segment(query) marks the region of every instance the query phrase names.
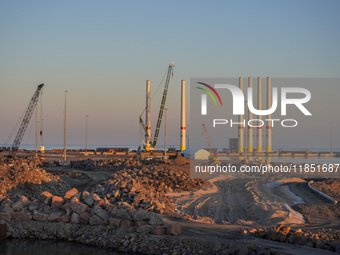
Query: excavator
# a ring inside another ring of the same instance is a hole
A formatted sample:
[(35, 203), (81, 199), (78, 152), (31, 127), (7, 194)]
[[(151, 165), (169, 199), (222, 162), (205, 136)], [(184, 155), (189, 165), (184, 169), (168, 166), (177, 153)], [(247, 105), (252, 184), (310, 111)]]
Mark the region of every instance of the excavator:
[[(169, 66), (167, 72), (166, 78), (165, 85), (161, 102), (157, 123), (153, 140), (150, 144), (151, 145), (144, 144), (144, 147), (145, 151), (151, 151), (156, 149), (156, 147), (158, 139), (159, 132), (161, 125), (163, 114), (165, 107), (168, 89), (170, 81), (170, 77), (173, 76), (173, 72), (174, 62), (172, 62)], [(139, 122), (141, 126), (144, 133), (145, 137), (147, 137), (150, 142), (151, 140), (151, 138), (148, 133), (146, 127), (142, 118), (143, 112), (144, 114), (145, 108), (144, 110), (139, 117)]]
[(208, 134), (207, 129), (204, 123), (202, 125), (206, 140), (207, 144), (209, 148), (209, 154), (210, 154), (209, 158), (210, 164), (214, 165), (217, 164), (221, 165), (221, 161), (219, 159), (215, 154), (216, 154), (213, 150), (211, 146), (211, 144), (210, 139)]

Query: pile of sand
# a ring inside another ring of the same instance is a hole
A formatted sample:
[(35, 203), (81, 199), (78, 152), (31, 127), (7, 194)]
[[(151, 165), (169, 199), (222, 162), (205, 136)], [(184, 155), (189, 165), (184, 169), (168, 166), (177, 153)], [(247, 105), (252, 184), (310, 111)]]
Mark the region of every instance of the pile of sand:
[(173, 164), (178, 165), (183, 165), (188, 164), (190, 163), (190, 159), (185, 158), (181, 156), (177, 156), (173, 161)]

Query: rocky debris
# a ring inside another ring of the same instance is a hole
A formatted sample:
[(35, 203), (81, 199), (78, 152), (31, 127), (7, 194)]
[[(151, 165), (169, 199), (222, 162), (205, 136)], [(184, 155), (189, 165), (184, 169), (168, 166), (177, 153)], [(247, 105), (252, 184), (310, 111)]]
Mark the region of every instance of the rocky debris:
[(91, 217), (91, 214), (87, 212), (83, 212), (79, 214), (79, 223), (85, 224), (89, 224), (89, 221)]
[(149, 221), (151, 216), (151, 213), (142, 209), (139, 209), (134, 215), (133, 219), (138, 222), (139, 221)]
[(80, 202), (75, 201), (77, 202), (72, 202), (71, 205), (71, 209), (75, 212), (79, 214), (86, 211), (88, 208), (88, 206)]
[(26, 197), (25, 196), (21, 196), (19, 201), (22, 202), (23, 205), (26, 206), (30, 205), (31, 201)]
[(72, 213), (70, 222), (74, 224), (79, 224), (80, 222), (80, 218), (79, 214), (78, 214), (74, 212), (75, 213)]
[[(196, 220), (203, 223), (207, 223), (211, 224), (215, 223), (213, 219), (210, 217), (204, 217), (197, 215), (195, 215), (191, 218), (194, 220)], [(190, 219), (190, 215), (184, 214), (182, 215)]]
[(97, 165), (96, 161), (89, 159), (85, 159), (87, 160), (75, 161), (71, 161), (70, 164), (71, 168), (85, 170), (91, 171), (95, 171), (97, 169)]
[(154, 226), (152, 229), (152, 233), (156, 235), (162, 235), (166, 233), (166, 227), (162, 226)]
[(21, 211), (23, 208), (23, 203), (20, 201), (18, 201), (12, 204), (12, 208), (14, 211), (15, 212)]
[(63, 198), (62, 198), (58, 196), (52, 196), (52, 200), (51, 205), (52, 208), (59, 208), (63, 205), (64, 201)]
[(110, 218), (109, 220), (109, 224), (114, 227), (119, 227), (122, 220), (118, 218)]
[(57, 212), (55, 213), (51, 213), (47, 219), (48, 222), (55, 222), (59, 221), (60, 216), (61, 218), (62, 212)]
[(141, 167), (142, 163), (139, 160), (122, 158), (116, 158), (118, 159), (98, 160), (93, 160), (89, 159), (77, 161), (71, 161), (70, 164), (71, 168), (90, 171), (114, 170), (119, 170), (117, 171), (128, 168)]
[(6, 198), (7, 199), (2, 200), (0, 208), (0, 212), (9, 213), (13, 213), (14, 211), (12, 207), (11, 208), (12, 201), (10, 199)]
[[(206, 181), (199, 179), (194, 179), (190, 178), (189, 170), (187, 166), (174, 166), (175, 163), (169, 164), (140, 165), (136, 164), (135, 167), (126, 167), (122, 169), (123, 165), (123, 161), (119, 161), (122, 168), (105, 181), (103, 185), (98, 185), (97, 189), (97, 193), (101, 198), (106, 199), (112, 204), (115, 204), (119, 202), (125, 202), (129, 204), (135, 209), (141, 208), (145, 210), (160, 213), (174, 212), (175, 208), (174, 204), (171, 198), (166, 195), (167, 192), (198, 189), (202, 187), (206, 184)], [(92, 203), (91, 198), (88, 198), (88, 204)]]
[(330, 250), (331, 251), (340, 252), (340, 230), (326, 231), (327, 230), (303, 231), (300, 229), (296, 230), (292, 230), (291, 227), (282, 225), (281, 224), (276, 227), (274, 227), (268, 230), (260, 228), (261, 229), (254, 229), (249, 231), (249, 234), (262, 238), (280, 242), (285, 243), (295, 244), (299, 245)]
[(78, 194), (78, 190), (75, 188), (72, 189), (66, 192), (65, 196), (64, 197), (64, 198), (69, 200), (70, 199), (74, 196)]
[(103, 220), (105, 220), (109, 219), (109, 215), (107, 211), (106, 211), (100, 207), (99, 206), (95, 206), (92, 211), (93, 211), (94, 214), (98, 216)]
[(51, 204), (52, 199), (53, 195), (49, 192), (45, 191), (40, 194), (40, 199), (46, 204)]
[(136, 227), (122, 228), (118, 228), (111, 225), (105, 226), (97, 225), (66, 224), (59, 222), (51, 223), (47, 222), (27, 221), (20, 224), (11, 221), (7, 223), (8, 236), (14, 238), (28, 239), (34, 237), (38, 239), (49, 240), (59, 240), (70, 241), (112, 249), (125, 254), (155, 254), (159, 255), (168, 254), (191, 254), (195, 255), (204, 254), (264, 254), (268, 255), (287, 254), (292, 254), (278, 248), (270, 248), (241, 239), (236, 241), (225, 239), (219, 241), (204, 237), (171, 236), (162, 234), (165, 230), (164, 227), (146, 225), (136, 231)]
[(9, 213), (0, 213), (0, 220), (11, 220), (11, 214)]
[(126, 220), (122, 220), (120, 226), (123, 227), (130, 227), (134, 226), (134, 223), (132, 221)]
[[(10, 191), (5, 187), (7, 194), (0, 195), (0, 219), (8, 222), (19, 221), (18, 225), (34, 224), (48, 224), (46, 228), (52, 229), (56, 226), (63, 226), (63, 228), (82, 228), (87, 230), (93, 226), (93, 232), (80, 234), (86, 238), (85, 243), (92, 243), (85, 237), (91, 235), (93, 240), (99, 237), (97, 229), (103, 230), (102, 235), (114, 229), (114, 233), (133, 233), (132, 239), (125, 236), (119, 240), (118, 247), (130, 247), (130, 251), (134, 251), (138, 248), (130, 246), (138, 239), (140, 243), (144, 242), (145, 235), (165, 237), (174, 237), (181, 234), (181, 225), (177, 223), (165, 223), (160, 215), (154, 213), (174, 212), (174, 204), (171, 198), (166, 195), (167, 192), (197, 189), (205, 185), (205, 181), (200, 179), (190, 179), (189, 170), (186, 164), (186, 160), (180, 158), (168, 164), (161, 164), (157, 162), (144, 166), (139, 160), (126, 159), (102, 161), (91, 164), (98, 168), (108, 168), (113, 171), (113, 175), (103, 183), (88, 191), (81, 192), (66, 185), (53, 176), (33, 165), (27, 164), (28, 168), (38, 172), (36, 182), (19, 182)], [(11, 232), (13, 237), (20, 237), (32, 232), (30, 236), (39, 237), (39, 234), (32, 234), (36, 230), (28, 228), (27, 232)], [(0, 166), (0, 174), (3, 169), (11, 169), (16, 163), (12, 165)], [(74, 240), (80, 237), (75, 235), (76, 231), (72, 231), (70, 241)], [(46, 239), (48, 234), (44, 233), (42, 238)], [(56, 239), (60, 238), (63, 234), (59, 233)], [(39, 177), (39, 170), (43, 171)], [(168, 243), (164, 242), (164, 249)], [(141, 244), (141, 251), (145, 244)], [(2, 187), (0, 179), (0, 190)], [(27, 170), (25, 164), (23, 168)], [(41, 176), (46, 176), (45, 180)], [(54, 230), (54, 235), (58, 232)]]
[[(12, 196), (16, 196), (25, 195), (22, 193), (27, 193), (25, 197), (28, 197), (38, 189), (42, 188), (46, 190), (49, 188), (55, 191), (62, 187), (56, 184), (60, 181), (59, 177), (48, 173), (40, 167), (41, 163), (39, 160), (32, 160), (15, 157), (0, 157), (0, 195), (5, 196), (9, 194)], [(26, 201), (21, 201), (24, 203)]]
[(84, 191), (82, 194), (83, 199), (86, 204), (90, 206), (93, 206), (94, 202), (94, 198), (93, 197), (88, 191)]
[(190, 159), (185, 158), (181, 156), (178, 156), (171, 162), (175, 165), (183, 165), (188, 164), (190, 163)]
[(321, 181), (313, 181), (315, 182), (311, 183), (312, 187), (316, 188), (317, 189), (336, 200), (336, 201), (340, 201), (340, 179), (334, 178), (330, 179)]
[(94, 193), (90, 195), (92, 196), (92, 197), (95, 205), (100, 206), (104, 204), (104, 200), (99, 197), (96, 193)]
[(306, 222), (311, 223), (316, 223), (320, 217), (325, 218), (332, 220), (332, 219), (336, 220), (340, 218), (340, 204), (319, 204), (309, 205), (299, 204), (294, 206), (294, 210), (295, 210), (302, 214), (306, 221)]
[[(80, 193), (76, 188), (71, 188), (58, 178), (48, 173), (36, 166), (36, 162), (18, 158), (13, 159), (0, 158), (6, 164), (0, 165), (0, 172), (5, 174), (7, 180), (18, 179), (12, 185), (17, 185), (9, 191), (7, 184), (0, 179), (0, 196), (1, 194), (1, 188), (5, 191), (3, 196), (7, 195), (17, 203), (13, 206), (3, 206), (0, 211), (10, 213), (24, 209), (24, 211), (49, 213), (55, 209), (65, 209), (67, 215), (71, 216), (71, 210), (79, 213), (87, 210), (82, 204), (91, 207), (95, 205), (103, 208), (107, 206), (116, 205), (121, 202), (125, 202), (135, 209), (141, 208), (145, 210), (157, 213), (164, 213), (173, 212), (175, 208), (172, 198), (166, 195), (167, 192), (197, 189), (205, 185), (205, 181), (201, 179), (192, 179), (189, 175), (189, 170), (186, 164), (187, 159), (180, 157), (166, 164), (154, 161), (153, 164), (143, 165), (140, 160), (130, 159), (122, 159), (74, 161), (71, 165), (76, 168), (84, 169), (88, 169), (93, 167), (86, 167), (90, 164), (96, 168), (104, 168), (114, 172), (112, 176), (101, 185), (98, 185), (91, 190)], [(42, 206), (38, 207), (36, 203), (28, 208), (32, 198), (41, 200), (48, 206)], [(75, 198), (83, 200), (80, 205), (76, 203)], [(21, 203), (17, 200), (20, 195), (23, 197)], [(72, 199), (71, 207), (65, 206)], [(20, 208), (22, 203), (24, 208)]]
[(13, 220), (24, 221), (28, 221), (32, 219), (32, 216), (27, 214), (23, 212), (15, 212), (11, 214), (11, 219)]
[[(115, 204), (111, 204), (107, 199), (101, 199), (97, 194), (93, 193), (84, 192), (80, 194), (74, 190), (66, 192), (65, 196), (56, 196), (46, 191), (42, 192), (37, 198), (31, 197), (32, 202), (27, 200), (21, 196), (18, 201), (13, 201), (7, 198), (3, 199), (0, 205), (0, 220), (4, 220), (49, 222), (53, 223), (57, 222), (96, 226), (107, 226), (119, 228), (135, 228), (136, 232), (140, 228), (140, 233), (151, 233), (157, 235), (177, 235), (181, 234), (181, 226), (169, 224), (164, 222), (161, 216), (141, 208), (137, 210), (131, 205), (126, 202), (119, 202)], [(91, 203), (85, 203), (92, 197)], [(72, 198), (67, 200), (65, 197)]]
[(167, 228), (166, 230), (168, 235), (180, 235), (182, 233), (181, 226), (179, 223), (171, 223), (173, 224), (169, 224), (168, 223)]
[(33, 220), (38, 221), (46, 221), (49, 216), (48, 214), (38, 213), (34, 215)]
[(89, 224), (92, 225), (98, 225), (102, 224), (103, 220), (104, 219), (102, 219), (98, 216), (97, 215), (93, 215), (89, 220)]
[(29, 205), (28, 210), (30, 211), (34, 211), (38, 209), (39, 208), (39, 204), (37, 203), (33, 203)]
[(63, 215), (59, 217), (58, 221), (64, 223), (69, 223), (71, 219), (71, 217), (67, 215)]
[(152, 214), (148, 222), (150, 225), (161, 225), (163, 224), (163, 220), (162, 219), (159, 215), (155, 214)]
[(153, 228), (151, 225), (142, 225), (144, 226), (140, 226), (137, 230), (138, 233), (142, 233), (144, 234), (151, 233)]

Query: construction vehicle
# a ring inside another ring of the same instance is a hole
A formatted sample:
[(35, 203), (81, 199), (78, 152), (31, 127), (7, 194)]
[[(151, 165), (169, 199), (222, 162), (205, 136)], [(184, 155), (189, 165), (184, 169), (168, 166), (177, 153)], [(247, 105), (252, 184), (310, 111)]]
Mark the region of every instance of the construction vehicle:
[(221, 164), (221, 163), (216, 154), (216, 152), (214, 152), (211, 146), (211, 144), (210, 139), (208, 134), (207, 129), (204, 123), (202, 125), (206, 140), (209, 150), (209, 160), (211, 164)]
[(22, 121), (19, 129), (17, 133), (13, 143), (11, 149), (13, 153), (17, 151), (18, 151), (20, 145), (26, 130), (31, 119), (33, 113), (37, 105), (39, 98), (40, 94), (41, 95), (44, 84), (39, 84), (31, 100), (25, 113), (24, 117)]
[(151, 142), (151, 137), (149, 137), (148, 131), (145, 126), (142, 116), (146, 109), (146, 107), (139, 117), (139, 122), (141, 126), (145, 136), (150, 143), (144, 143), (144, 149), (147, 151), (151, 151), (156, 149), (156, 147), (158, 139), (159, 132), (161, 125), (164, 110), (167, 96), (168, 89), (170, 81), (170, 77), (173, 76), (173, 72), (174, 62), (172, 62), (169, 66), (167, 72), (166, 78), (165, 85), (162, 98), (156, 127), (155, 132), (153, 139), (153, 142)]

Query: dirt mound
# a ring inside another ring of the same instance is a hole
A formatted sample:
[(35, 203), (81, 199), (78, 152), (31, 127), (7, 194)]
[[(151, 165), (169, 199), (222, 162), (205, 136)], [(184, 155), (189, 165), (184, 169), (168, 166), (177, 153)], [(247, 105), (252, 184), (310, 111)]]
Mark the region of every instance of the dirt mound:
[(313, 182), (312, 185), (315, 188), (326, 194), (334, 199), (338, 201), (340, 201), (340, 179), (328, 179), (330, 180), (317, 181)]
[(103, 197), (108, 197), (111, 203), (120, 202), (127, 202), (137, 208), (142, 208), (149, 211), (153, 211), (159, 213), (174, 211), (174, 205), (171, 198), (166, 195), (166, 192), (198, 189), (204, 186), (207, 183), (201, 179), (192, 179), (190, 176), (188, 167), (182, 167), (165, 164), (156, 163), (152, 165), (145, 165), (140, 168), (126, 169), (118, 171), (105, 181), (103, 185), (97, 188), (96, 192), (98, 192)]
[(173, 164), (178, 165), (183, 165), (188, 164), (190, 163), (190, 159), (185, 158), (181, 156), (177, 156), (173, 161)]
[(340, 206), (338, 205), (323, 204), (307, 206), (302, 204), (301, 204), (294, 206), (294, 209), (302, 214), (307, 222), (312, 223), (317, 223), (319, 218), (326, 218), (330, 220), (332, 219), (336, 219), (340, 218)]
[(130, 158), (114, 158), (116, 159), (98, 160), (94, 160), (90, 159), (82, 160), (71, 161), (70, 164), (71, 168), (84, 170), (89, 171), (97, 171), (114, 170), (112, 171), (127, 169), (132, 169), (135, 167), (141, 167), (142, 165), (141, 161)]
[(36, 166), (37, 164), (42, 163), (36, 161), (24, 159), (14, 158), (0, 158), (0, 195), (8, 195), (8, 192), (14, 194), (18, 194), (19, 190), (29, 187), (33, 190), (37, 188), (41, 184), (45, 183), (45, 186), (54, 186), (51, 184), (46, 184), (52, 182), (55, 184), (60, 180), (59, 177), (51, 175), (41, 168)]
[(249, 233), (255, 236), (266, 239), (283, 243), (297, 244), (297, 245), (329, 250), (335, 252), (340, 252), (340, 230), (314, 230), (304, 231), (300, 229), (296, 230), (292, 230), (290, 226), (285, 226), (280, 224), (276, 227), (274, 227), (268, 230), (262, 228), (250, 230)]

